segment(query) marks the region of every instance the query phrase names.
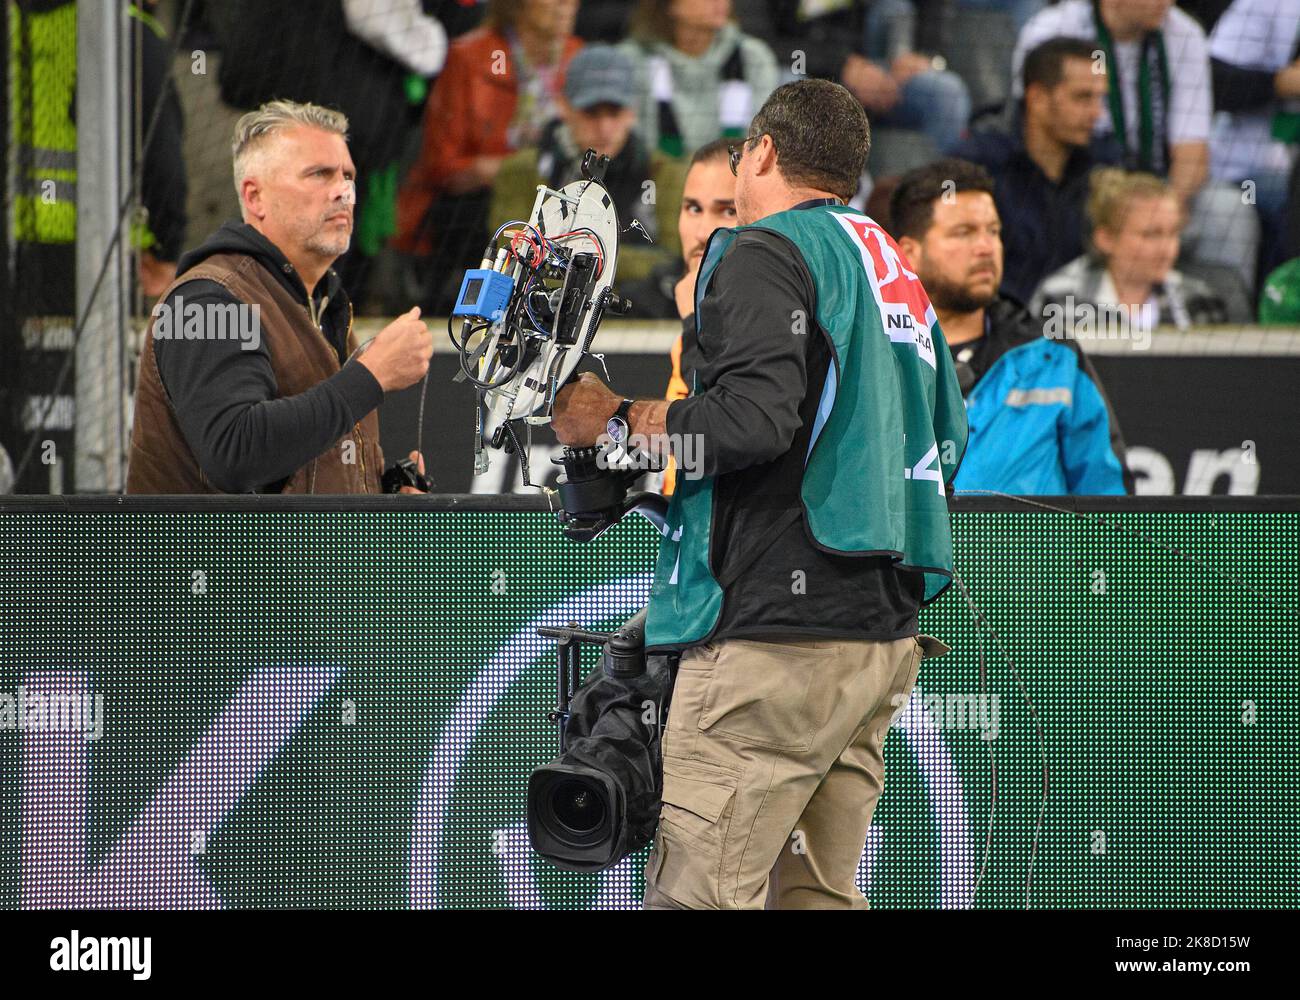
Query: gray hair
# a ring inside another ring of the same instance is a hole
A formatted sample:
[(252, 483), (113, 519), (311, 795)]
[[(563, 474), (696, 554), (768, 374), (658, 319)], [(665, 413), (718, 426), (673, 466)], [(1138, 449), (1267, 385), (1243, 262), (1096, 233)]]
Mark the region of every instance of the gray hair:
[(263, 143), (265, 137), (290, 127), (306, 126), (341, 135), (346, 139), (349, 125), (347, 117), (341, 112), (311, 103), (302, 103), (286, 100), (273, 100), (242, 116), (236, 123), (232, 145), (233, 172), (236, 191), (242, 195), (242, 182), (247, 172), (249, 161)]

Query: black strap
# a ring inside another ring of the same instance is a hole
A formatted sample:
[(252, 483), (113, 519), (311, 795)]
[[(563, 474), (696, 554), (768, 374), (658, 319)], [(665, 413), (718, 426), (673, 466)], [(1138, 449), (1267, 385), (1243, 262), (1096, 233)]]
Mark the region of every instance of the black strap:
[(789, 526), (801, 517), (803, 510), (801, 505), (788, 509), (769, 527), (765, 537), (752, 546), (751, 552), (730, 566), (715, 578), (721, 589), (725, 590), (746, 570), (751, 566), (761, 552)]

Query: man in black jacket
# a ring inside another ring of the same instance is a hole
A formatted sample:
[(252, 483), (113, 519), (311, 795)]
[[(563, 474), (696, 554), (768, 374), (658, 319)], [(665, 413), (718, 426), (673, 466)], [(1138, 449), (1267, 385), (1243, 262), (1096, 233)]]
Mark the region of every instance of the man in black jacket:
[(234, 143), (234, 173), (245, 223), (224, 225), (205, 245), (181, 258), (180, 275), (156, 306), (141, 362), (128, 484), (131, 493), (218, 492), (378, 492), (382, 461), (375, 410), (387, 392), (403, 388), (423, 377), (433, 348), (428, 330), (415, 309), (383, 329), (358, 356), (349, 302), (332, 264), (350, 245), (356, 174), (344, 140), (348, 121), (339, 113), (312, 105), (276, 101), (240, 119)]

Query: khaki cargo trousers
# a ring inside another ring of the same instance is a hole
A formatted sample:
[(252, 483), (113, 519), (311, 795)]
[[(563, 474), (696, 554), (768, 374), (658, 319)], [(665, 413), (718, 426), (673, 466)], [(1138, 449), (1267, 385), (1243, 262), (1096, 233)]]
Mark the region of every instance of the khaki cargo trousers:
[(883, 743), (889, 728), (905, 707), (924, 658), (945, 654), (950, 648), (930, 636), (886, 641), (830, 640), (770, 642), (732, 638), (686, 650), (682, 655), (663, 739), (664, 779), (660, 824), (646, 868), (645, 909), (870, 909), (855, 880), (871, 817), (884, 785)]

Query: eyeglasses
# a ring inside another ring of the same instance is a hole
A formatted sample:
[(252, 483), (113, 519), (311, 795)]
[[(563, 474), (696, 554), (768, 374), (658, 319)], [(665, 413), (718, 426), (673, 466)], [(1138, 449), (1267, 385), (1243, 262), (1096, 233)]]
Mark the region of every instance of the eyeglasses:
[(738, 175), (738, 165), (743, 155), (743, 151), (744, 147), (762, 138), (765, 133), (760, 134), (747, 137), (740, 147), (733, 145), (728, 146), (730, 168), (733, 175)]

